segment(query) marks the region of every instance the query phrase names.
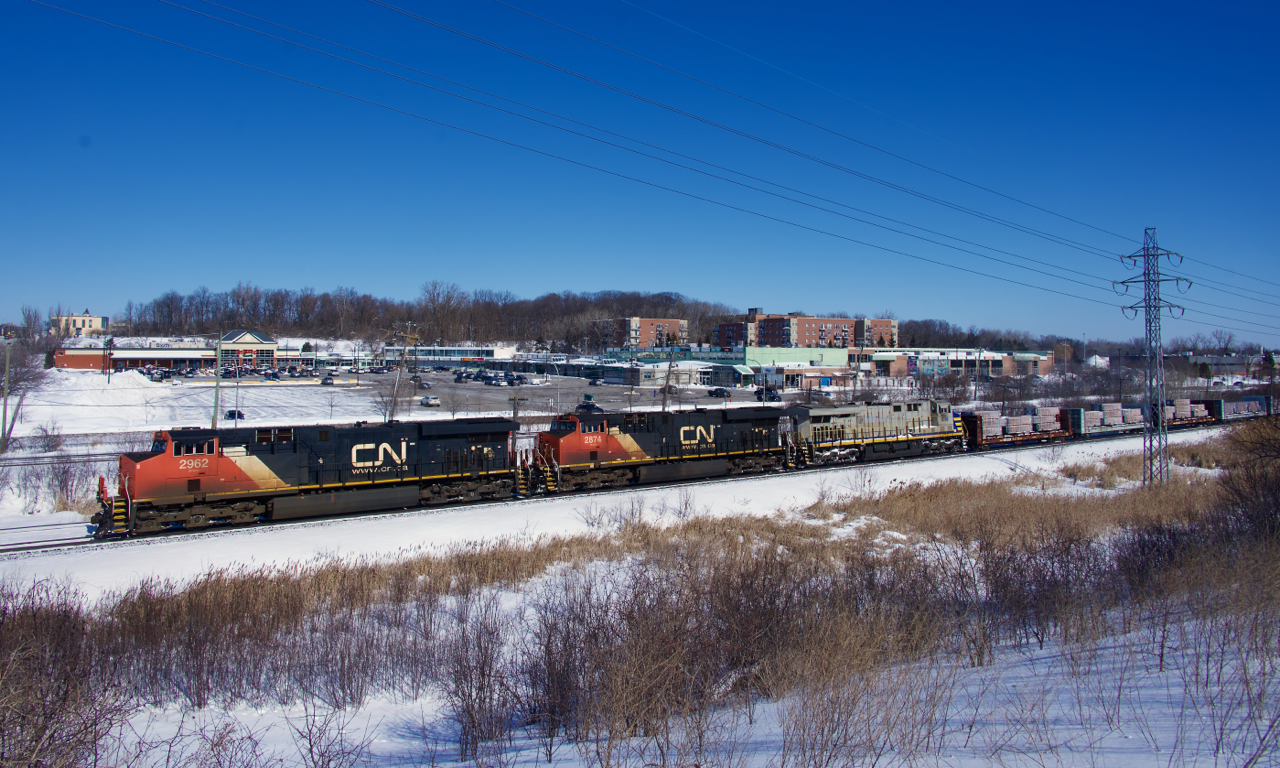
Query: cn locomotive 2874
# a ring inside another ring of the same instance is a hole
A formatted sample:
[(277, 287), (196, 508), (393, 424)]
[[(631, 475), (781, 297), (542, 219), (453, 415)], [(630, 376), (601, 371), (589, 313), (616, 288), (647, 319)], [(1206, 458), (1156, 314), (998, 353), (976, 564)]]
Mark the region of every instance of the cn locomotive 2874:
[[(471, 418), (430, 422), (222, 429), (188, 428), (156, 432), (150, 451), (121, 454), (115, 494), (100, 477), (96, 536), (104, 537), (433, 505), (766, 472), (998, 447), (967, 431), (961, 417), (945, 401), (919, 401), (827, 407), (755, 407), (662, 412), (566, 414), (555, 418), (546, 432), (518, 437), (519, 423), (504, 418)], [(998, 441), (999, 445), (1087, 438), (1073, 433), (1065, 416), (1059, 428)], [(1218, 422), (1229, 420), (1221, 403), (1207, 409)], [(1272, 414), (1269, 397), (1257, 415)]]

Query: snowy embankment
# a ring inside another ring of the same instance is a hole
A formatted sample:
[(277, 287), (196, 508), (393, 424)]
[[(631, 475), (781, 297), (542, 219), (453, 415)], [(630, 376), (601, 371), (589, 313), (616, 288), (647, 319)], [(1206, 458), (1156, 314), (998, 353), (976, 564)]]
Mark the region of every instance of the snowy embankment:
[[(121, 601), (96, 626), (114, 666), (152, 705), (130, 715), (114, 763), (138, 766), (204, 764), (285, 765), (437, 765), (462, 759), (485, 765), (710, 765), (739, 767), (821, 765), (1263, 765), (1277, 754), (1267, 728), (1280, 721), (1280, 668), (1275, 664), (1274, 563), (1190, 566), (1180, 574), (1237, 597), (1203, 604), (1200, 590), (1154, 590), (1135, 599), (1134, 559), (1116, 555), (1120, 543), (1080, 540), (1074, 530), (1027, 523), (1039, 549), (988, 562), (967, 534), (940, 539), (862, 515), (849, 499), (873, 497), (884, 515), (883, 494), (928, 502), (917, 486), (970, 495), (944, 503), (955, 522), (984, 489), (1028, 499), (1027, 514), (1061, 513), (1132, 490), (1066, 480), (1066, 468), (1090, 466), (1140, 451), (1141, 438), (878, 464), (843, 469), (162, 537), (0, 560), (9, 584), (47, 577), (73, 584), (85, 603)], [(598, 547), (559, 542), (535, 552), (543, 537), (595, 534)], [(1204, 441), (1220, 430), (1171, 435), (1174, 445)], [(623, 519), (649, 523), (628, 545)], [(1178, 468), (1180, 483), (1217, 471)], [(948, 487), (957, 479), (993, 485)], [(305, 759), (320, 744), (326, 760)], [(896, 545), (907, 559), (882, 557)]]
[[(506, 540), (531, 541), (540, 536), (591, 534), (599, 525), (593, 515), (602, 507), (639, 504), (657, 519), (664, 509), (714, 517), (794, 513), (825, 497), (879, 493), (898, 485), (958, 479), (976, 481), (1009, 477), (1022, 473), (1054, 474), (1067, 464), (1088, 464), (1113, 456), (1141, 451), (1141, 437), (1087, 443), (875, 464), (786, 475), (700, 482), (680, 486), (523, 500), (236, 529), (181, 534), (0, 558), (0, 574), (31, 577), (65, 577), (94, 595), (126, 587), (144, 578), (184, 579), (215, 569), (303, 562), (329, 558), (379, 557), (425, 549), (440, 549), (460, 544)], [(1173, 445), (1201, 441), (1219, 433), (1212, 429), (1171, 434)], [(31, 523), (31, 516), (0, 517), (0, 528)], [(20, 535), (9, 531), (5, 536), (14, 543)]]

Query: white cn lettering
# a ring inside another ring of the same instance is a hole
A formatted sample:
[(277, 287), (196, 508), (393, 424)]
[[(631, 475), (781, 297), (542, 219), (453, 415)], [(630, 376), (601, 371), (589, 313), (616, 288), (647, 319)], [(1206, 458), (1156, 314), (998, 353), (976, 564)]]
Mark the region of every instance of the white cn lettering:
[(352, 447), (351, 452), (351, 462), (353, 467), (360, 468), (366, 468), (375, 466), (375, 463), (371, 461), (363, 462), (359, 460), (357, 454), (363, 450), (372, 450), (376, 447), (375, 444), (360, 444)]
[[(402, 465), (404, 462), (404, 458), (397, 455), (393, 447), (387, 443), (383, 443), (378, 446), (378, 451), (377, 460), (374, 466), (381, 466), (384, 462), (384, 456), (389, 456), (393, 463)], [(406, 453), (402, 442), (402, 454)]]
[[(371, 444), (361, 444), (353, 446), (351, 452), (351, 463), (354, 468), (369, 468), (382, 466), (388, 455), (392, 462), (398, 465), (403, 465), (407, 459), (407, 441), (402, 441), (400, 456), (396, 454), (395, 448), (386, 442), (379, 445)], [(357, 452), (376, 449), (377, 453), (376, 461), (360, 461)]]
[[(681, 443), (685, 445), (695, 445), (702, 441), (709, 442), (714, 442), (714, 438), (715, 426), (707, 427), (698, 427), (688, 426), (680, 429), (679, 434)], [(690, 432), (694, 433), (692, 439), (686, 435)]]

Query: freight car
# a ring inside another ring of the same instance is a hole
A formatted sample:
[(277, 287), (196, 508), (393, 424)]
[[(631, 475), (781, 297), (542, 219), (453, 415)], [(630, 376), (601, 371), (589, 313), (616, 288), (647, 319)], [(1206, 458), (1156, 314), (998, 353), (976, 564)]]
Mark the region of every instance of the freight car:
[(117, 494), (109, 497), (104, 479), (99, 480), (99, 496), (103, 509), (94, 519), (99, 537), (295, 518), (509, 497), (516, 491), (509, 440), (519, 423), (504, 418), (473, 418), (460, 420), (372, 425), (361, 423), (348, 427), (308, 426), (213, 430), (193, 428), (156, 432), (150, 450), (120, 455)]
[[(120, 455), (115, 495), (100, 478), (96, 536), (106, 537), (543, 494), (765, 472), (1085, 438), (1099, 434), (1084, 427), (1085, 417), (1068, 409), (1041, 408), (1020, 418), (990, 413), (956, 413), (943, 401), (925, 401), (821, 407), (798, 406), (631, 413), (574, 413), (557, 417), (531, 448), (516, 449), (517, 422), (497, 417), (424, 422), (211, 430), (191, 428), (157, 432), (150, 450)], [(1173, 402), (1169, 428), (1272, 415), (1271, 398), (1250, 398), (1238, 405), (1219, 401)], [(1121, 416), (1120, 429), (1142, 429), (1141, 423), (1125, 423)]]

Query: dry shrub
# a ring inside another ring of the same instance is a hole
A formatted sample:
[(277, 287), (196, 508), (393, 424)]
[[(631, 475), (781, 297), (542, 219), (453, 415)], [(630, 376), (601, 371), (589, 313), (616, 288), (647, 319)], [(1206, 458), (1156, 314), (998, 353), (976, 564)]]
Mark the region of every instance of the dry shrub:
[(1136, 489), (1117, 495), (1082, 496), (1048, 492), (1025, 492), (1015, 480), (979, 482), (952, 479), (931, 484), (909, 484), (867, 497), (851, 497), (839, 500), (836, 508), (850, 517), (875, 515), (901, 531), (910, 531), (926, 537), (943, 536), (962, 542), (976, 541), (983, 536), (999, 546), (1068, 520), (1079, 529), (1081, 535), (1094, 536), (1122, 525), (1148, 524), (1165, 521), (1180, 522), (1197, 518), (1216, 504), (1215, 483), (1206, 479), (1181, 479), (1164, 486)]
[(1205, 469), (1215, 469), (1224, 468), (1236, 461), (1236, 451), (1233, 447), (1231, 439), (1227, 438), (1217, 438), (1200, 443), (1174, 445), (1170, 446), (1170, 456), (1173, 462), (1181, 466)]
[[(1177, 669), (1191, 713), (1180, 728), (1213, 728), (1215, 749), (1265, 754), (1280, 697), (1275, 661), (1280, 629), (1276, 543), (1266, 523), (1277, 507), (1249, 483), (1275, 481), (1264, 460), (1232, 464), (1219, 495), (1217, 480), (1185, 478), (1164, 487), (1082, 496), (1032, 490), (1015, 481), (913, 485), (858, 498), (818, 497), (818, 514), (715, 519), (693, 516), (666, 527), (644, 521), (644, 510), (619, 501), (616, 523), (596, 535), (456, 547), (452, 550), (254, 570), (216, 571), (184, 584), (147, 581), (86, 611), (70, 594), (0, 592), (2, 647), (30, 651), (13, 637), (80, 638), (54, 656), (9, 655), (64, 687), (24, 697), (54, 701), (55, 722), (82, 722), (69, 679), (102, 680), (87, 692), (132, 690), (155, 704), (221, 705), (308, 702), (322, 713), (294, 726), (298, 738), (335, 766), (361, 752), (344, 711), (380, 695), (414, 701), (430, 690), (443, 692), (464, 759), (495, 765), (509, 763), (512, 728), (527, 726), (549, 763), (562, 743), (573, 743), (587, 764), (730, 764), (741, 721), (751, 722), (758, 698), (780, 700), (784, 743), (780, 760), (789, 765), (873, 764), (891, 755), (908, 763), (939, 754), (960, 667), (989, 665), (1001, 647), (1060, 641), (1078, 682), (1079, 710), (1110, 729), (1124, 717), (1142, 719), (1124, 693), (1139, 665), (1126, 665), (1124, 675), (1102, 675), (1097, 652), (1104, 640), (1149, 626), (1133, 659), (1156, 659)], [(1055, 750), (1062, 740), (1042, 726), (1046, 697), (993, 684), (997, 728), (977, 739), (996, 760), (1013, 750)], [(885, 558), (859, 539), (831, 537), (832, 527), (812, 520), (876, 515), (894, 529), (914, 533), (920, 546)], [(249, 733), (214, 729), (195, 741), (228, 754), (243, 749), (246, 765), (268, 760)], [(0, 690), (45, 690), (32, 681)], [(95, 698), (98, 712), (118, 700)]]
[(1096, 463), (1071, 463), (1063, 466), (1059, 471), (1062, 476), (1076, 483), (1094, 479), (1098, 476), (1099, 468)]
[(138, 707), (96, 653), (93, 620), (82, 607), (79, 595), (64, 585), (41, 580), (21, 590), (11, 583), (0, 583), (0, 765), (29, 766), (85, 764), (111, 732), (119, 727)]

